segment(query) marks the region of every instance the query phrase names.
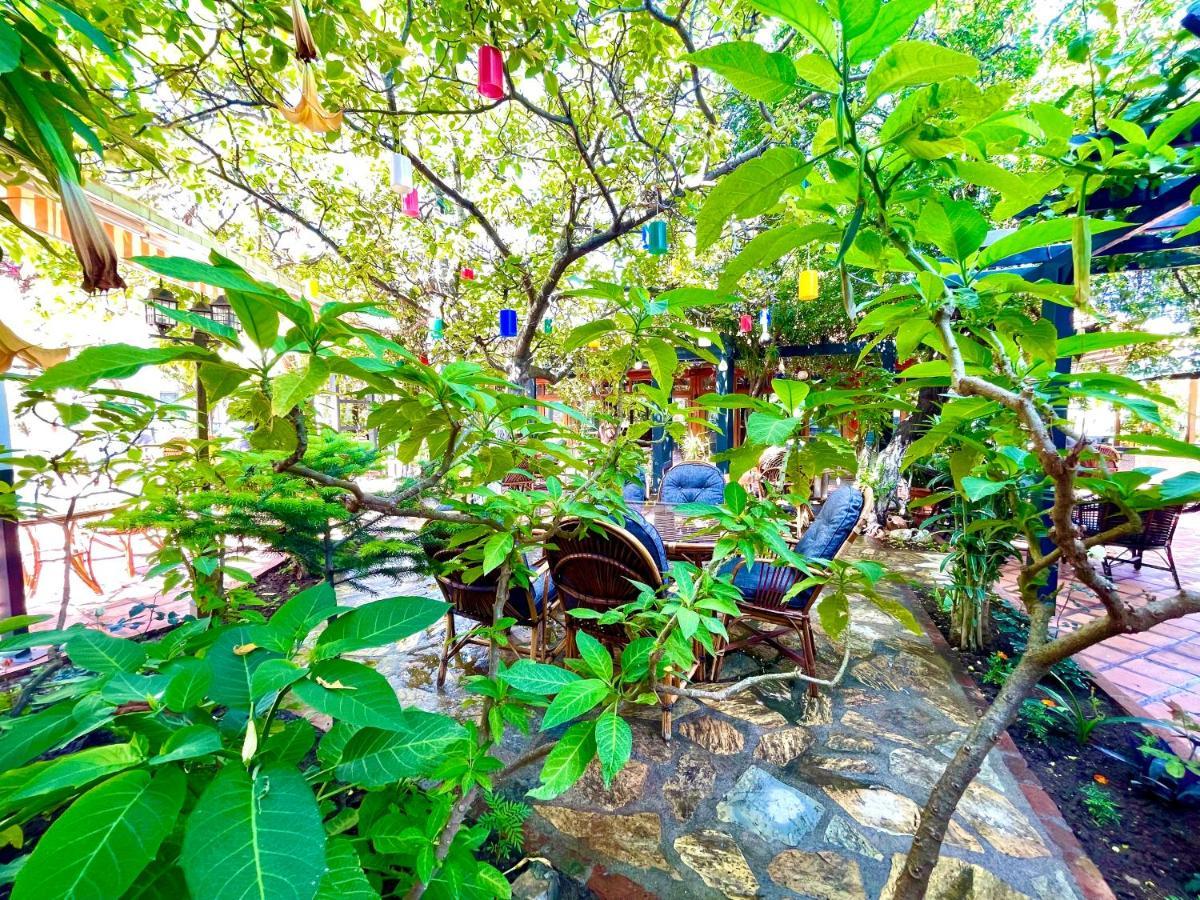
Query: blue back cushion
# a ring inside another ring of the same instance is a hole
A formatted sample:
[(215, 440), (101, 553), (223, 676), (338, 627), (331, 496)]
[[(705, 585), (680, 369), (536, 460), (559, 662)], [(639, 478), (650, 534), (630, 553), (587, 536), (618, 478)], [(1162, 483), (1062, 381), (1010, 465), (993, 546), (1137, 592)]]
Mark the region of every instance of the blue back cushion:
[(624, 485), (622, 492), (622, 496), (626, 503), (643, 503), (646, 499), (644, 483), (636, 482), (631, 482)]
[(828, 496), (815, 519), (805, 531), (795, 547), (796, 552), (803, 557), (818, 559), (832, 559), (850, 536), (862, 512), (864, 501), (863, 493), (852, 485), (846, 483)]
[(661, 536), (653, 524), (649, 523), (637, 510), (630, 510), (623, 527), (638, 540), (647, 550), (658, 566), (660, 572), (666, 572), (668, 565), (666, 551)]
[(709, 463), (681, 463), (671, 468), (663, 478), (661, 496), (662, 502), (675, 503), (702, 503), (719, 504), (723, 502), (725, 483), (724, 476), (718, 468)]

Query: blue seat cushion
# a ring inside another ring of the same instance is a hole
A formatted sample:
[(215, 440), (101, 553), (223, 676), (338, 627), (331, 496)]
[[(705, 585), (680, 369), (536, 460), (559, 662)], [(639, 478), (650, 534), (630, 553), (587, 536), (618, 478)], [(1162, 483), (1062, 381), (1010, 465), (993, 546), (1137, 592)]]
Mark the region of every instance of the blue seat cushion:
[(641, 503), (645, 502), (646, 498), (644, 483), (634, 482), (625, 484), (622, 490), (622, 496), (626, 503)]
[[(532, 581), (534, 608), (538, 613), (553, 599), (555, 592), (555, 587), (549, 576), (549, 572), (544, 572)], [(525, 587), (513, 584), (510, 588), (508, 603), (513, 610), (521, 613), (522, 618), (527, 615), (528, 605), (528, 595)]]
[(635, 510), (630, 510), (624, 524), (624, 528), (638, 540), (647, 550), (658, 566), (660, 572), (665, 572), (668, 567), (667, 555), (663, 541), (660, 534), (653, 524), (646, 520), (642, 514)]
[(715, 466), (705, 463), (684, 463), (670, 468), (663, 479), (660, 497), (664, 503), (700, 503), (721, 504), (724, 498), (725, 478), (721, 471)]

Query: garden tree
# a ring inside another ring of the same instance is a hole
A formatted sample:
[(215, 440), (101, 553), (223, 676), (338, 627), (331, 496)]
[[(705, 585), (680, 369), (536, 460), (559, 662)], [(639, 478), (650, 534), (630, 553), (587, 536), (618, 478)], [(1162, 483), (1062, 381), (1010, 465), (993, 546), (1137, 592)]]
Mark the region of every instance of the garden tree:
[[(1050, 320), (1029, 315), (1029, 301), (1046, 299), (1090, 310), (1091, 237), (1122, 224), (1086, 215), (1088, 196), (1105, 187), (1121, 195), (1131, 184), (1196, 173), (1198, 153), (1171, 144), (1200, 121), (1200, 104), (1170, 102), (1123, 106), (1134, 118), (1092, 122), (1109, 130), (1074, 143), (1077, 121), (1050, 103), (1015, 106), (1005, 85), (979, 86), (977, 59), (931, 42), (899, 40), (926, 3), (819, 3), (815, 0), (792, 0), (769, 6), (774, 14), (800, 31), (829, 77), (832, 116), (819, 128), (810, 152), (769, 151), (760, 166), (744, 165), (717, 185), (699, 215), (701, 245), (717, 240), (729, 217), (772, 207), (786, 192), (804, 215), (776, 230), (831, 223), (838, 229), (837, 264), (869, 271), (908, 273), (908, 280), (873, 297), (856, 331), (876, 342), (892, 337), (902, 359), (920, 348), (933, 357), (903, 372), (909, 386), (948, 385), (952, 398), (907, 456), (911, 461), (944, 446), (968, 456), (954, 474), (955, 490), (973, 501), (1031, 483), (1035, 490), (1006, 512), (1012, 530), (1025, 536), (1030, 549), (1017, 580), (1030, 621), (1027, 648), (995, 700), (973, 728), (931, 792), (895, 892), (900, 899), (923, 896), (951, 815), (966, 788), (1032, 688), (1053, 664), (1116, 633), (1143, 631), (1158, 623), (1200, 610), (1200, 595), (1191, 591), (1142, 602), (1125, 599), (1094, 565), (1087, 551), (1140, 528), (1140, 512), (1200, 497), (1200, 474), (1192, 471), (1151, 485), (1151, 472), (1111, 473), (1084, 435), (1072, 434), (1058, 409), (1081, 397), (1123, 405), (1155, 424), (1159, 399), (1153, 390), (1122, 376), (1100, 373), (1059, 374), (1054, 363), (1094, 349), (1162, 340), (1143, 333), (1088, 334), (1059, 339)], [(1054, 592), (1044, 590), (1049, 572), (1064, 562), (1102, 604), (1106, 613), (1069, 634), (1053, 635)], [(1033, 283), (991, 267), (1014, 253), (1066, 242), (1072, 247), (1073, 286)], [(1071, 512), (1084, 491), (1117, 504), (1127, 521), (1102, 534), (1084, 537), (1072, 521)], [(1018, 227), (988, 244), (989, 218), (962, 194), (967, 185), (982, 185), (1009, 215), (1031, 205), (1039, 209)], [(1196, 449), (1160, 433), (1140, 439), (1154, 452), (1194, 462)], [(963, 440), (962, 424), (984, 416), (992, 426), (988, 441)], [(727, 51), (748, 71), (758, 66), (762, 50), (733, 45)], [(1031, 173), (1014, 181), (1005, 165), (1015, 153), (1033, 161)], [(1152, 96), (1162, 84), (1154, 79), (1141, 87)], [(1036, 500), (1040, 491), (1050, 500), (1046, 513)], [(1154, 109), (1151, 121), (1134, 113)]]

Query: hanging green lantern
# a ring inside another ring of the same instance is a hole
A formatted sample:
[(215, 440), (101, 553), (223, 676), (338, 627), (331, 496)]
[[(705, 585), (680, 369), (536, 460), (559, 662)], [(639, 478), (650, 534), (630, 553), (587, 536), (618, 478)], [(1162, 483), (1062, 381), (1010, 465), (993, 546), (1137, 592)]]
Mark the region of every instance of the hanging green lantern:
[(433, 341), (439, 341), (443, 339), (445, 330), (444, 321), (442, 318), (438, 317), (433, 320), (431, 331), (431, 337)]
[(543, 324), (543, 328), (544, 334), (549, 335), (553, 332), (553, 321), (551, 317), (548, 316), (544, 318)]
[(662, 220), (656, 220), (642, 226), (642, 239), (644, 249), (652, 255), (662, 255), (667, 253), (669, 248), (667, 223)]

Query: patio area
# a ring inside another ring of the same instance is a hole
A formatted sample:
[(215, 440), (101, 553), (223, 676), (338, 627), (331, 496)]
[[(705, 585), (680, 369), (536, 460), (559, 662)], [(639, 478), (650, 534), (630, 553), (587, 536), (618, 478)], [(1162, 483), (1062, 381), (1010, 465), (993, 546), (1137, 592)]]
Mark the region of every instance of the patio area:
[[(844, 900), (887, 896), (930, 787), (978, 713), (926, 632), (916, 636), (865, 604), (854, 604), (850, 667), (842, 684), (809, 701), (801, 685), (779, 684), (723, 701), (678, 701), (672, 742), (663, 742), (655, 709), (634, 718), (633, 757), (606, 791), (595, 761), (574, 788), (550, 803), (535, 802), (525, 827), (527, 856), (549, 859), (555, 869), (607, 900), (686, 897), (785, 898), (799, 894)], [(928, 895), (943, 900), (1102, 898), (1112, 895), (1034, 780), (1014, 777), (1004, 746), (993, 751), (955, 816)], [(354, 655), (385, 675), (403, 703), (469, 720), (481, 701), (461, 690), (461, 677), (486, 669), (486, 650), (468, 647), (440, 693), (431, 681), (441, 640), (439, 627), (401, 644)], [(773, 651), (734, 654), (723, 673), (732, 678), (788, 668)], [(536, 867), (515, 885), (517, 897), (557, 896), (554, 875)], [(502, 792), (517, 799), (537, 784), (537, 766), (529, 766), (503, 785)], [(819, 670), (824, 678), (836, 671), (841, 655), (823, 638), (818, 640)], [(432, 594), (434, 584), (414, 580), (385, 590)], [(353, 606), (371, 599), (363, 593), (339, 590), (338, 605)], [(904, 590), (895, 596), (924, 618)], [(524, 744), (513, 741), (505, 753), (511, 759)]]

